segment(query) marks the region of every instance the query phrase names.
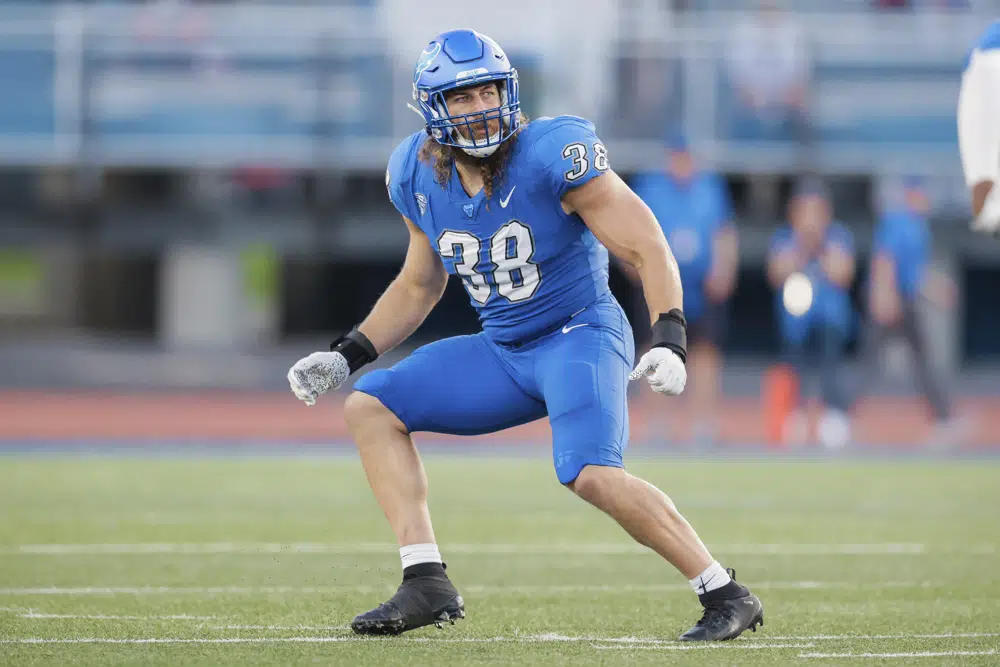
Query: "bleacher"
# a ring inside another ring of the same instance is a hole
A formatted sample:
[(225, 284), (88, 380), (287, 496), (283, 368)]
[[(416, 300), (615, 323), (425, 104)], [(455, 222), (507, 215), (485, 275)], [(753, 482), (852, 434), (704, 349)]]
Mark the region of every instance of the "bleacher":
[[(177, 31), (148, 35), (142, 7), (61, 4), (55, 9), (0, 8), (0, 81), (6, 102), (0, 109), (0, 148), (0, 163), (19, 164), (73, 160), (55, 149), (56, 144), (85, 146), (94, 160), (180, 165), (187, 150), (196, 163), (206, 151), (240, 160), (251, 145), (260, 157), (272, 153), (306, 166), (324, 152), (314, 148), (324, 142), (351, 142), (360, 169), (379, 171), (385, 146), (413, 127), (406, 110), (409, 59), (393, 49), (374, 6), (337, 2), (285, 7), (255, 6), (252, 13), (233, 6), (198, 6), (193, 29), (181, 20)], [(963, 52), (982, 22), (965, 16), (941, 24), (932, 40), (918, 16), (877, 16), (873, 25), (869, 12), (816, 15), (819, 3), (798, 3), (813, 9), (801, 15), (814, 54), (813, 119), (822, 159), (836, 169), (880, 168), (923, 151), (930, 158), (955, 147), (954, 106)], [(722, 62), (728, 29), (737, 15), (717, 13), (733, 3), (705, 0), (697, 5), (707, 12), (687, 14), (661, 36), (665, 70), (681, 87), (663, 106), (663, 122), (652, 116), (645, 138), (657, 138), (672, 119), (683, 123), (701, 144), (718, 154), (739, 155), (762, 143), (781, 141), (751, 128), (734, 126), (727, 115), (733, 90)], [(616, 160), (627, 167), (641, 167), (650, 159), (641, 146), (620, 142)], [(614, 116), (625, 115), (613, 95), (604, 114), (611, 141), (644, 138), (615, 128)], [(553, 76), (545, 64), (552, 54), (543, 46), (536, 52), (519, 49), (531, 72)], [(595, 94), (586, 81), (566, 87), (581, 97)], [(628, 42), (629, 35), (607, 35), (608, 44)], [(706, 71), (715, 79), (714, 87), (705, 86)]]
[(4, 91), (3, 96), (4, 100), (0, 107), (0, 134), (7, 136), (50, 137), (55, 131), (55, 119), (56, 107), (55, 94), (56, 66), (52, 35), (33, 38), (0, 38), (0, 90)]
[[(131, 3), (8, 3), (0, 8), (0, 82), (6, 103), (0, 106), (0, 166), (19, 168), (80, 163), (118, 167), (184, 169), (189, 167), (273, 163), (305, 169), (337, 167), (379, 178), (392, 145), (419, 125), (407, 108), (412, 52), (389, 36), (400, 33), (399, 19), (374, 0), (284, 4), (194, 3), (159, 14), (156, 6)], [(610, 58), (604, 79), (564, 66), (557, 44), (502, 35), (522, 71), (525, 106), (532, 116), (579, 108), (596, 120), (621, 172), (653, 167), (660, 161), (659, 140), (669, 126), (683, 126), (704, 159), (729, 172), (788, 172), (796, 167), (797, 153), (787, 134), (733, 118), (733, 89), (724, 63), (733, 26), (744, 16), (730, 0), (700, 0), (688, 12), (665, 16), (662, 3), (646, 3), (644, 10), (620, 8), (616, 29), (592, 36), (601, 58)], [(883, 175), (917, 167), (960, 189), (954, 117), (960, 70), (969, 43), (991, 18), (968, 13), (936, 16), (874, 12), (869, 2), (823, 2), (791, 2), (808, 38), (812, 60), (811, 120), (818, 168), (829, 173)], [(565, 23), (558, 11), (538, 19)], [(436, 17), (425, 17), (428, 33), (438, 27)], [(640, 36), (628, 26), (646, 27)], [(587, 103), (602, 98), (599, 110)]]

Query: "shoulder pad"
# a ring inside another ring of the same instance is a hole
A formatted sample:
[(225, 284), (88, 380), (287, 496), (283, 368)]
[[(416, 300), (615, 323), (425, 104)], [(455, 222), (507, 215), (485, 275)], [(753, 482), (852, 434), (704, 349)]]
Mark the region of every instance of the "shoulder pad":
[(412, 198), (406, 195), (412, 188), (412, 183), (420, 149), (424, 140), (428, 138), (425, 131), (420, 131), (409, 136), (398, 145), (390, 157), (385, 176), (387, 189), (391, 200), (400, 214), (412, 220), (417, 219), (412, 211)]
[(561, 116), (535, 120), (528, 124), (524, 138), (533, 163), (542, 176), (542, 181), (559, 199), (569, 190), (584, 184), (607, 171), (610, 167), (606, 148), (597, 135), (593, 124), (586, 120), (575, 116)]

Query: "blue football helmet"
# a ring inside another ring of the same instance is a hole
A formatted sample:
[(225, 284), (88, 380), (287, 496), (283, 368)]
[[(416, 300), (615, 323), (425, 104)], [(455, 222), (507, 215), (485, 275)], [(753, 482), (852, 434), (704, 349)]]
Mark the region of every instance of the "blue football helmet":
[[(452, 30), (435, 37), (422, 52), (415, 67), (413, 82), (413, 99), (419, 104), (417, 110), (424, 119), (428, 133), (440, 144), (459, 148), (474, 157), (482, 158), (490, 155), (518, 130), (520, 115), (517, 73), (498, 44), (488, 37), (472, 30)], [(483, 84), (496, 81), (500, 97), (500, 106), (486, 111), (468, 114), (451, 115), (444, 97), (447, 92), (463, 87)], [(486, 138), (477, 140), (473, 127), (477, 122), (486, 125)], [(499, 131), (490, 135), (488, 121), (499, 119)], [(470, 138), (466, 138), (458, 129), (462, 126), (466, 126)]]

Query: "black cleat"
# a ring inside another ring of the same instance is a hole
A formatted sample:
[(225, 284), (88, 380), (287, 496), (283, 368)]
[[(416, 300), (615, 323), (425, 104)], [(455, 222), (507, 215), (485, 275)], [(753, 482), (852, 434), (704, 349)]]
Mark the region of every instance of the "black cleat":
[(763, 626), (763, 609), (760, 600), (746, 588), (735, 583), (735, 570), (726, 569), (734, 581), (719, 589), (699, 596), (704, 608), (703, 616), (692, 628), (679, 637), (680, 641), (724, 641), (734, 639), (747, 630), (755, 632), (758, 626)]
[(443, 565), (432, 564), (436, 567), (424, 565), (410, 566), (404, 574), (403, 582), (391, 598), (374, 609), (355, 617), (351, 624), (352, 631), (362, 635), (398, 635), (407, 631), (430, 625), (440, 628), (446, 623), (454, 624), (455, 620), (465, 618), (464, 601), (445, 573)]

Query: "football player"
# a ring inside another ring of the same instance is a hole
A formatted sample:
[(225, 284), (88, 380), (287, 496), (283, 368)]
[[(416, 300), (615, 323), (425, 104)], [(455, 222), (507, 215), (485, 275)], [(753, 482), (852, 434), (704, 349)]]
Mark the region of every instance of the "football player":
[[(607, 151), (590, 123), (578, 117), (543, 118), (530, 122), (520, 113), (517, 74), (502, 49), (490, 38), (468, 29), (439, 34), (422, 52), (415, 67), (412, 96), (427, 127), (405, 139), (391, 155), (386, 178), (390, 199), (403, 218), (411, 239), (402, 269), (362, 323), (332, 344), (331, 351), (314, 353), (296, 363), (287, 374), (294, 393), (308, 405), (411, 335), (441, 298), (449, 272), (461, 278), (484, 329), (479, 334), (446, 338), (420, 348), (391, 368), (374, 370), (359, 378), (345, 404), (345, 415), (371, 486), (399, 542), (404, 581), (390, 600), (354, 618), (352, 628), (359, 634), (395, 634), (464, 617), (464, 601), (446, 574), (427, 507), (427, 479), (410, 434), (421, 431), (465, 435), (489, 433), (549, 416), (554, 464), (559, 482), (615, 519), (633, 538), (660, 554), (687, 577), (704, 607), (704, 615), (682, 638), (689, 640), (727, 640), (763, 623), (761, 602), (713, 558), (689, 524), (662, 491), (625, 471), (622, 456), (628, 437), (627, 382), (644, 377), (656, 393), (680, 395), (686, 383), (686, 328), (678, 268), (654, 215), (610, 168)], [(652, 346), (635, 367), (632, 328), (608, 287), (608, 249), (638, 272), (652, 316)]]
[(994, 188), (1000, 169), (1000, 21), (997, 21), (979, 38), (967, 57), (962, 77), (957, 113), (960, 152), (966, 184), (971, 190), (973, 219), (972, 229), (994, 235), (1000, 233), (1000, 188)]

